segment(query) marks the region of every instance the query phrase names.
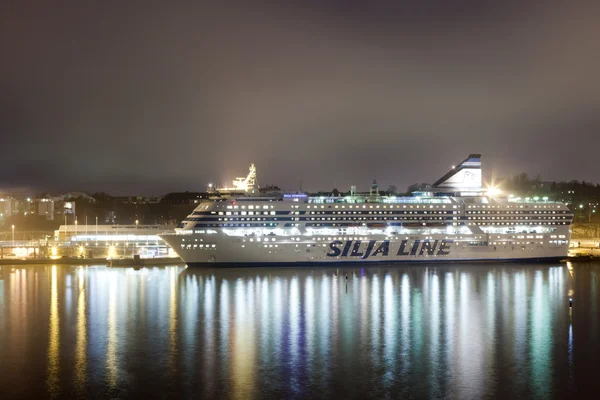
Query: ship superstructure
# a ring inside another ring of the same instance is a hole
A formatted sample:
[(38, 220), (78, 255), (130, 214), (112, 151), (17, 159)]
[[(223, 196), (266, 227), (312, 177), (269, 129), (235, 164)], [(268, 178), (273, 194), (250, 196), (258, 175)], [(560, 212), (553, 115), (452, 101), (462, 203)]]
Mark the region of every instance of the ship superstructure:
[[(259, 266), (287, 264), (298, 265), (312, 265), (318, 263), (473, 261), (541, 260), (554, 261), (567, 257), (572, 212), (562, 203), (500, 196), (496, 188), (483, 188), (480, 154), (472, 154), (427, 189), (404, 197), (380, 195), (374, 184), (369, 194), (357, 194), (353, 191), (347, 196), (310, 196), (303, 193), (284, 193), (262, 197), (253, 184), (251, 193), (217, 196), (199, 204), (187, 218), (175, 229), (175, 233), (161, 236), (188, 265)], [(251, 166), (251, 176), (255, 180), (256, 170)]]

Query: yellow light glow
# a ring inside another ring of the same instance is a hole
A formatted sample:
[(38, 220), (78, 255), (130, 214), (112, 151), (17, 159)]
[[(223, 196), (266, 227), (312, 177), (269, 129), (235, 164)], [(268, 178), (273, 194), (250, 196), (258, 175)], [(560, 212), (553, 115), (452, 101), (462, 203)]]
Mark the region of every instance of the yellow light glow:
[(487, 194), (492, 197), (497, 196), (501, 194), (501, 190), (499, 188), (490, 186), (492, 187), (488, 187)]
[(58, 253), (58, 250), (56, 246), (53, 246), (51, 249), (51, 256), (53, 257), (57, 257)]
[(108, 258), (114, 258), (116, 255), (116, 249), (114, 245), (111, 245), (108, 250)]

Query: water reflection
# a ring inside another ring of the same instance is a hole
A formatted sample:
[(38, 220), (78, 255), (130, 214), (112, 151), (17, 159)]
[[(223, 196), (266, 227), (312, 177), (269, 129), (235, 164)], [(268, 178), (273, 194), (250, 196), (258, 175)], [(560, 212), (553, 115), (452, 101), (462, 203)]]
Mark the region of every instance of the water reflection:
[(550, 306), (548, 295), (548, 287), (545, 283), (545, 278), (543, 272), (539, 270), (535, 272), (533, 287), (533, 298), (531, 304), (531, 343), (530, 347), (531, 355), (531, 374), (533, 378), (533, 392), (536, 398), (548, 397), (550, 393), (548, 393), (549, 385), (549, 379), (552, 373), (552, 366), (550, 362), (550, 354), (552, 343), (551, 317)]
[[(97, 392), (115, 398), (134, 393), (144, 397), (168, 392), (172, 397), (281, 398), (319, 397), (388, 398), (400, 396), (474, 398), (489, 397), (549, 397), (554, 394), (576, 394), (582, 385), (597, 386), (589, 355), (600, 350), (597, 281), (600, 266), (500, 266), (339, 269), (255, 269), (206, 270), (171, 267), (138, 270), (59, 266), (4, 270), (0, 288), (0, 389), (11, 397), (86, 397)], [(569, 314), (568, 297), (574, 298), (573, 314)]]
[(170, 376), (173, 380), (177, 372), (176, 366), (177, 346), (177, 330), (178, 326), (177, 307), (177, 267), (170, 267), (169, 270), (170, 290), (169, 313), (169, 362), (168, 360)]
[(87, 333), (86, 310), (86, 299), (84, 275), (84, 270), (80, 269), (78, 272), (77, 319), (77, 326), (75, 371), (74, 385), (78, 395), (83, 396), (85, 392), (85, 384), (87, 372), (87, 355), (86, 351), (87, 345)]
[[(60, 319), (58, 307), (58, 289), (57, 266), (51, 266), (50, 308), (49, 329), (48, 352), (48, 363), (47, 380), (48, 392), (51, 398), (58, 397), (60, 389), (59, 384), (60, 360), (59, 361), (60, 339), (59, 335), (60, 325), (59, 327)], [(17, 287), (20, 275), (17, 270)]]
[(234, 331), (231, 354), (232, 361), (231, 376), (231, 380), (233, 384), (232, 398), (241, 399), (253, 398), (254, 393), (255, 351), (254, 304), (254, 283), (252, 279), (246, 280), (239, 278), (236, 282), (235, 286)]
[(115, 274), (111, 274), (109, 281), (108, 312), (108, 321), (107, 325), (108, 335), (107, 353), (106, 362), (106, 372), (108, 388), (112, 391), (116, 389), (118, 381), (117, 348), (117, 313), (116, 308), (117, 284), (118, 286), (117, 277)]

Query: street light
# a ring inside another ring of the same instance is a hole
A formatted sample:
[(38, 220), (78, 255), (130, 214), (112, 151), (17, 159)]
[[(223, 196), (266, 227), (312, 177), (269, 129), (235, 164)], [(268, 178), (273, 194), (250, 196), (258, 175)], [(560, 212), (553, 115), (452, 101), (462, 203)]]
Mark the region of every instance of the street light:
[(14, 247), (14, 235), (15, 225), (13, 225), (11, 226), (12, 232), (12, 244)]

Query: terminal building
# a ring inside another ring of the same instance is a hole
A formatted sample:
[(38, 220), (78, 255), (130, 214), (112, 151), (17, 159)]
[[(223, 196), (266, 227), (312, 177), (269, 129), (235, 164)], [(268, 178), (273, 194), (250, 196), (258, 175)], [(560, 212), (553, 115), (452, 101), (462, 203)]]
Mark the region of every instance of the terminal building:
[(75, 224), (73, 225), (61, 225), (54, 235), (54, 240), (68, 247), (77, 247), (81, 253), (88, 255), (92, 253), (93, 257), (104, 256), (113, 258), (137, 255), (143, 258), (162, 257), (177, 257), (167, 244), (160, 239), (159, 234), (173, 232), (174, 225), (85, 225)]

